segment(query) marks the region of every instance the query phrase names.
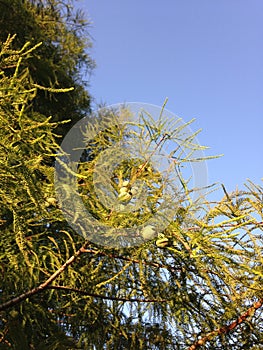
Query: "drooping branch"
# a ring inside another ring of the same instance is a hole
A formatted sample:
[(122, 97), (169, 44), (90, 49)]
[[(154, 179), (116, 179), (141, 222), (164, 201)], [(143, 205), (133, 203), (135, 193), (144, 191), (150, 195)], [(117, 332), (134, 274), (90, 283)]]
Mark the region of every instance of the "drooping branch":
[[(72, 291), (76, 292), (83, 295), (87, 295), (93, 297), (97, 297), (102, 299), (115, 300), (126, 302), (148, 302), (146, 303), (154, 302), (158, 302), (162, 303), (168, 301), (164, 299), (147, 299), (131, 298), (110, 297), (84, 291), (74, 288), (67, 287), (61, 286), (51, 286), (50, 284), (64, 271), (75, 261), (77, 257), (84, 253), (98, 253), (98, 251), (91, 249), (87, 249), (89, 242), (87, 242), (72, 256), (52, 275), (43, 283), (37, 287), (18, 296), (4, 303), (0, 304), (0, 311), (5, 310), (13, 306), (18, 304), (26, 299), (47, 289), (56, 289)], [(129, 258), (113, 254), (108, 254), (104, 252), (99, 252), (99, 255), (103, 255), (108, 256), (113, 258), (117, 258), (133, 262), (138, 263), (140, 261)], [(154, 263), (148, 264), (160, 268), (165, 267), (165, 265)]]
[(247, 311), (242, 314), (234, 321), (227, 326), (224, 326), (217, 329), (213, 331), (208, 333), (200, 339), (193, 343), (188, 349), (189, 350), (195, 350), (202, 346), (209, 340), (221, 334), (225, 334), (229, 333), (242, 323), (247, 320), (247, 318), (251, 316), (258, 309), (263, 305), (263, 298), (253, 304)]
[(64, 271), (83, 253), (84, 253), (89, 243), (90, 242), (87, 242), (72, 256), (54, 273), (43, 283), (39, 285), (39, 286), (16, 297), (0, 305), (0, 311), (6, 310), (7, 309), (25, 300), (30, 297), (43, 291), (46, 290), (49, 285)]
[(71, 292), (76, 292), (76, 293), (84, 295), (93, 297), (98, 298), (109, 300), (113, 300), (127, 302), (133, 302), (152, 303), (156, 302), (161, 303), (166, 303), (169, 301), (165, 299), (148, 299), (130, 298), (118, 297), (101, 295), (96, 293), (93, 293), (85, 291), (75, 288), (64, 286), (56, 286), (50, 285), (46, 287), (49, 289), (63, 290)]
[(99, 251), (95, 249), (91, 248), (87, 249), (83, 252), (94, 254), (96, 254), (100, 256), (106, 256), (110, 258), (123, 260), (124, 261), (129, 261), (135, 264), (137, 264), (141, 263), (144, 265), (151, 266), (153, 267), (166, 269), (173, 272), (179, 272), (183, 270), (180, 268), (175, 268), (171, 266), (160, 263), (142, 260), (142, 261), (125, 256), (120, 255), (112, 253), (109, 253), (105, 251)]

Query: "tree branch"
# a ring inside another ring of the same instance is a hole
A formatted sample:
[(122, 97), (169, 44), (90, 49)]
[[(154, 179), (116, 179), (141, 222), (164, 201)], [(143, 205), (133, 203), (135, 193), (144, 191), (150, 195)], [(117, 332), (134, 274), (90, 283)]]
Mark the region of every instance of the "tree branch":
[(90, 242), (87, 242), (72, 256), (54, 273), (43, 283), (41, 284), (37, 287), (18, 296), (0, 305), (0, 311), (6, 310), (7, 309), (19, 303), (32, 296), (41, 292), (47, 288), (63, 271), (75, 261), (77, 257), (84, 253), (89, 243)]
[(189, 347), (188, 350), (195, 350), (204, 345), (207, 341), (216, 336), (221, 334), (225, 334), (229, 333), (239, 325), (242, 323), (258, 309), (263, 305), (263, 298), (253, 304), (247, 311), (242, 314), (234, 321), (227, 326), (224, 326), (217, 329), (213, 331), (208, 333), (200, 339), (198, 340)]
[(129, 261), (135, 263), (133, 264), (137, 264), (141, 263), (144, 265), (150, 266), (158, 268), (163, 268), (173, 272), (180, 272), (183, 270), (180, 268), (175, 268), (171, 266), (162, 264), (163, 263), (159, 263), (148, 261), (144, 261), (146, 260), (140, 261), (141, 260), (131, 258), (116, 254), (108, 253), (103, 251), (99, 251), (92, 248), (90, 248), (83, 251), (86, 253), (96, 254), (100, 256), (108, 256), (109, 258), (118, 259), (125, 261)]
[(110, 300), (114, 300), (126, 302), (138, 302), (151, 303), (155, 302), (162, 303), (166, 302), (167, 304), (167, 300), (165, 299), (148, 299), (130, 298), (118, 297), (110, 296), (106, 296), (81, 290), (80, 289), (64, 286), (55, 286), (51, 285), (53, 286), (47, 286), (47, 289), (66, 290), (64, 291), (76, 292), (80, 294), (97, 298), (105, 299)]
[[(162, 302), (160, 303), (167, 302), (167, 300), (161, 299), (141, 299), (135, 298), (131, 299), (127, 298), (109, 297), (93, 293), (86, 292), (78, 289), (60, 286), (50, 286), (51, 283), (70, 265), (75, 261), (77, 257), (84, 253), (95, 253), (113, 258), (118, 258), (124, 260), (131, 261), (135, 263), (139, 263), (139, 260), (135, 260), (133, 259), (112, 254), (108, 254), (104, 252), (99, 252), (93, 249), (87, 249), (89, 242), (87, 242), (72, 256), (52, 275), (43, 283), (37, 287), (18, 296), (4, 303), (0, 304), (0, 311), (5, 310), (17, 304), (18, 304), (26, 299), (47, 289), (62, 289), (77, 292), (86, 295), (99, 298), (111, 300), (115, 300), (127, 302)], [(161, 268), (162, 267), (168, 267), (161, 264), (153, 263), (146, 263), (149, 265)]]

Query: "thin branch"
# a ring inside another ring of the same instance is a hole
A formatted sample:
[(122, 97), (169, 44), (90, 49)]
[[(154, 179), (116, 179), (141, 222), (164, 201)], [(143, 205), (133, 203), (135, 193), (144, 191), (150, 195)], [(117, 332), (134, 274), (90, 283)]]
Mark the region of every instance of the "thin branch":
[[(87, 295), (104, 299), (115, 300), (127, 302), (162, 302), (160, 303), (167, 302), (167, 300), (160, 299), (162, 300), (154, 299), (148, 300), (142, 299), (138, 299), (134, 298), (134, 299), (125, 298), (111, 297), (103, 296), (98, 294), (90, 293), (73, 288), (66, 287), (60, 286), (50, 286), (51, 283), (76, 260), (77, 257), (84, 253), (96, 253), (100, 255), (107, 256), (113, 258), (117, 258), (128, 261), (131, 261), (135, 263), (139, 263), (139, 260), (135, 260), (130, 258), (119, 256), (120, 255), (108, 254), (103, 252), (99, 252), (93, 249), (87, 249), (89, 242), (87, 242), (72, 256), (52, 275), (43, 283), (37, 287), (18, 296), (0, 305), (0, 311), (5, 310), (17, 304), (18, 304), (26, 299), (47, 289), (66, 289), (80, 293), (84, 295)], [(169, 268), (166, 266), (161, 264), (153, 263), (148, 263), (144, 263), (155, 267), (164, 268)]]
[(16, 297), (0, 305), (0, 311), (6, 310), (7, 309), (25, 300), (30, 297), (43, 291), (63, 272), (83, 253), (85, 252), (87, 245), (88, 247), (89, 242), (87, 242), (72, 256), (54, 273), (43, 283), (39, 285), (39, 286)]
[(131, 298), (117, 297), (111, 296), (107, 296), (98, 294), (85, 291), (75, 288), (64, 286), (55, 286), (51, 285), (53, 286), (47, 286), (47, 289), (66, 290), (66, 291), (75, 292), (84, 295), (103, 299), (120, 301), (127, 302), (136, 302), (151, 303), (155, 302), (162, 303), (166, 302), (166, 304), (168, 300), (164, 299), (147, 299)]
[(140, 260), (122, 256), (121, 255), (113, 254), (101, 251), (96, 250), (91, 248), (87, 249), (85, 249), (84, 253), (89, 253), (96, 254), (102, 256), (107, 256), (110, 258), (118, 259), (132, 262), (136, 264), (142, 263), (144, 265), (150, 266), (158, 268), (163, 268), (169, 270), (173, 272), (180, 272), (183, 270), (179, 268), (170, 267), (172, 266), (161, 264), (163, 263), (158, 263), (147, 261), (140, 261)]
[(7, 66), (3, 66), (2, 69), (6, 69), (15, 68), (16, 66), (16, 64), (14, 64)]
[(253, 304), (247, 311), (240, 315), (237, 319), (227, 326), (224, 326), (217, 329), (213, 331), (208, 333), (200, 339), (198, 340), (189, 347), (188, 350), (195, 350), (202, 346), (209, 340), (220, 334), (225, 334), (229, 333), (242, 323), (249, 317), (258, 309), (263, 305), (263, 298)]

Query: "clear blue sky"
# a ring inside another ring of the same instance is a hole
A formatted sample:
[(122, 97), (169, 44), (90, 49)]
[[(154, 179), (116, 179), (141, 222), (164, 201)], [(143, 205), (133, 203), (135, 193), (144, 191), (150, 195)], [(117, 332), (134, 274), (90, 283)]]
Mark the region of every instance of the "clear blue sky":
[(237, 184), (241, 189), (248, 178), (262, 185), (263, 169), (262, 153), (263, 149), (263, 0), (132, 0), (79, 0), (77, 6), (82, 8), (93, 22), (90, 32), (94, 39), (94, 44), (91, 54), (98, 65), (90, 79), (90, 92), (97, 101), (109, 104), (135, 101), (161, 105), (166, 97), (170, 98), (166, 108), (187, 121), (196, 117), (196, 122), (192, 125), (192, 130), (203, 129), (198, 138), (200, 143), (211, 147), (207, 154), (225, 154), (222, 158), (208, 161), (209, 182), (223, 182), (229, 191), (235, 190)]

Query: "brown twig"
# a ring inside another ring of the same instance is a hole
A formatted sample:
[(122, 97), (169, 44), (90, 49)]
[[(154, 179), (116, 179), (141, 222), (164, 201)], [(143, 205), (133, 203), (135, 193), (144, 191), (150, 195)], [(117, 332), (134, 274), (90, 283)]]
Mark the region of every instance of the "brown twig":
[(263, 298), (253, 304), (247, 311), (242, 314), (234, 321), (227, 326), (224, 326), (217, 329), (213, 331), (208, 333), (200, 339), (193, 343), (188, 349), (189, 350), (195, 350), (202, 346), (209, 340), (220, 334), (225, 334), (229, 333), (242, 323), (258, 309), (263, 305)]
[(160, 141), (157, 143), (154, 149), (150, 154), (149, 156), (144, 162), (137, 170), (134, 175), (131, 179), (129, 185), (131, 186), (141, 174), (145, 168), (146, 168), (149, 163), (151, 158), (158, 149), (159, 147), (162, 143), (166, 139), (168, 135), (166, 134), (164, 134)]
[(117, 254), (114, 254), (96, 250), (91, 248), (92, 249), (85, 249), (84, 253), (89, 253), (96, 254), (102, 256), (106, 256), (110, 258), (118, 259), (135, 263), (136, 264), (142, 263), (144, 265), (150, 266), (158, 268), (163, 268), (173, 272), (179, 272), (183, 270), (179, 268), (175, 268), (171, 266), (162, 264), (163, 263), (158, 263), (147, 261), (140, 261), (140, 260), (122, 256)]
[[(84, 253), (90, 253), (97, 254), (103, 256), (107, 256), (111, 258), (116, 258), (121, 259), (126, 261), (130, 261), (135, 263), (139, 263), (140, 261), (134, 259), (113, 254), (109, 254), (105, 252), (99, 252), (93, 249), (87, 249), (89, 242), (87, 242), (72, 256), (52, 275), (43, 283), (37, 287), (18, 296), (0, 305), (0, 312), (18, 304), (26, 299), (47, 289), (65, 289), (68, 287), (54, 286), (50, 286), (51, 283), (70, 265), (75, 261), (77, 257)], [(76, 292), (96, 297), (113, 300), (136, 302), (167, 302), (167, 300), (160, 300), (154, 299), (150, 300), (138, 299), (132, 299), (102, 296), (97, 294), (85, 292), (77, 289), (71, 288), (71, 290)], [(162, 264), (147, 262), (143, 262), (145, 264), (160, 268), (169, 268), (169, 267)], [(177, 269), (170, 268), (175, 271)]]
[(120, 301), (127, 302), (138, 302), (151, 303), (156, 302), (163, 303), (169, 301), (165, 299), (149, 299), (129, 298), (119, 297), (100, 295), (102, 294), (93, 293), (85, 291), (75, 288), (64, 286), (55, 286), (51, 285), (53, 286), (47, 286), (47, 289), (49, 289), (64, 290), (72, 292), (76, 292), (80, 294), (97, 298)]
[(16, 297), (0, 305), (0, 311), (6, 310), (7, 309), (19, 303), (32, 296), (41, 292), (47, 288), (63, 271), (67, 269), (67, 267), (71, 265), (77, 258), (79, 256), (83, 253), (84, 253), (86, 248), (89, 243), (90, 242), (87, 242), (72, 256), (54, 273), (43, 283), (39, 285), (39, 286)]

